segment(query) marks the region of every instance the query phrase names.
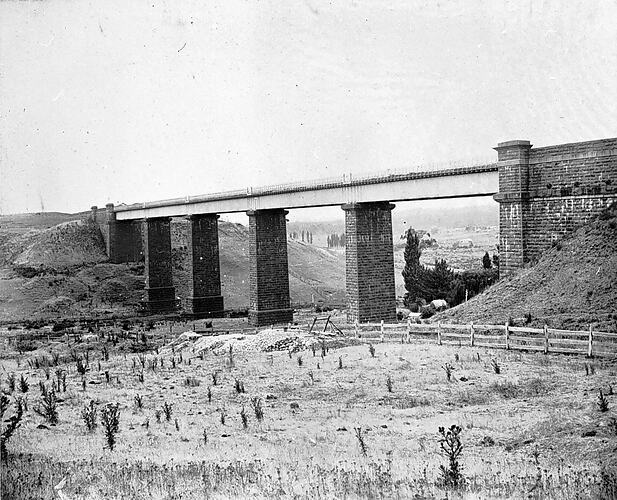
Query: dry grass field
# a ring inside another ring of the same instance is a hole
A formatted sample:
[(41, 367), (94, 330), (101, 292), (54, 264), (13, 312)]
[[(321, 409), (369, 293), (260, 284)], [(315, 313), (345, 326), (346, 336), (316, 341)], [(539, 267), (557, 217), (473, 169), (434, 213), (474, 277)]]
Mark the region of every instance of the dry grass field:
[[(25, 398), (28, 404), (21, 424), (8, 443), (9, 459), (2, 466), (2, 498), (181, 499), (245, 497), (258, 498), (616, 498), (617, 396), (612, 395), (611, 385), (617, 389), (617, 363), (607, 360), (436, 345), (416, 339), (408, 343), (374, 343), (374, 358), (367, 343), (356, 340), (327, 337), (325, 357), (319, 340), (315, 350), (262, 352), (237, 351), (192, 352), (191, 348), (173, 351), (162, 347), (164, 329), (149, 331), (148, 351), (138, 354), (130, 340), (96, 339), (69, 345), (62, 339), (38, 342), (36, 350), (19, 354), (14, 344), (2, 346), (2, 389), (8, 393), (12, 373), (17, 381), (10, 399)], [(440, 466), (449, 464), (440, 450), (438, 428), (461, 426), (463, 484), (455, 490), (442, 486)], [(40, 383), (51, 389), (58, 368), (66, 372), (66, 389), (58, 391), (58, 424), (52, 425), (34, 411), (41, 399)], [(100, 417), (105, 404), (117, 401), (121, 413), (114, 451), (107, 448)], [(89, 433), (80, 413), (93, 399), (98, 426)], [(78, 373), (76, 359), (88, 352), (89, 364), (84, 377)], [(607, 394), (609, 409), (602, 413), (596, 403), (600, 388)], [(253, 405), (254, 398), (260, 398), (264, 417), (259, 421)], [(59, 366), (43, 367), (45, 360), (52, 362), (52, 352), (60, 355)], [(20, 393), (20, 376), (27, 377), (28, 392)], [(453, 368), (450, 382), (446, 376), (446, 364)], [(172, 406), (168, 421), (163, 407)]]

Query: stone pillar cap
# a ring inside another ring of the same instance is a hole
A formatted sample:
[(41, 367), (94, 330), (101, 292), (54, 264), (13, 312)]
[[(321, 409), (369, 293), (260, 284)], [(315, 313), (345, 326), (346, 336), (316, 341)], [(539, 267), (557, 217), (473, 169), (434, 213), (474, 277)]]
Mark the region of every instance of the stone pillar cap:
[(531, 141), (523, 140), (512, 140), (510, 141), (502, 142), (497, 145), (494, 149), (496, 149), (515, 146), (526, 147), (530, 147), (532, 146), (530, 142)]

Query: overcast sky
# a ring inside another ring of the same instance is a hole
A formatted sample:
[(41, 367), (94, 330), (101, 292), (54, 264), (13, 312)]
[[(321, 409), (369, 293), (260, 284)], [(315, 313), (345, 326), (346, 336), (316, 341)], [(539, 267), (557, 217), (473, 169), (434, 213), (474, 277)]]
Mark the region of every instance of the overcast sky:
[(617, 136), (617, 0), (588, 2), (470, 0), (450, 1), (305, 0), (249, 1), (49, 1), (0, 1), (0, 213), (49, 210), (72, 212), (111, 202), (136, 202), (325, 176), (399, 168), (428, 162), (496, 157), (491, 148), (503, 140), (527, 139), (537, 146)]

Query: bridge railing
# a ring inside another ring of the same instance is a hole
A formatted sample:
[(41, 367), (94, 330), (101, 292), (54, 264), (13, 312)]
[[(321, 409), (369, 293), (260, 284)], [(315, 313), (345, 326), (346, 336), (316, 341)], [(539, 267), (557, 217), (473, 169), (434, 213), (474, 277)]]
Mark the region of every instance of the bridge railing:
[(538, 328), (511, 326), (507, 324), (501, 325), (466, 324), (424, 323), (419, 324), (409, 321), (405, 323), (365, 323), (340, 327), (345, 333), (365, 340), (382, 341), (409, 341), (411, 337), (429, 339), (440, 345), (450, 345), (536, 351), (552, 353), (582, 354), (588, 356), (617, 356), (617, 333), (594, 330), (591, 326), (585, 331), (558, 329), (546, 327)]

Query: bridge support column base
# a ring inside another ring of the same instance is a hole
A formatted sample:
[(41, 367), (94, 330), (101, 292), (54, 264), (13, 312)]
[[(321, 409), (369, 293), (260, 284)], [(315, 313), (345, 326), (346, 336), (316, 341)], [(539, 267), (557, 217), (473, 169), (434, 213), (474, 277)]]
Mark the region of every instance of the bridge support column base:
[(219, 318), (224, 316), (224, 300), (222, 296), (218, 295), (219, 296), (199, 297), (187, 297), (186, 314), (194, 318)]
[(287, 309), (263, 310), (258, 311), (256, 310), (249, 310), (248, 313), (249, 323), (253, 326), (265, 326), (284, 323), (293, 323), (293, 309), (289, 308)]
[(147, 314), (165, 314), (175, 312), (177, 307), (174, 287), (159, 287), (155, 288), (145, 288), (146, 297), (142, 304), (143, 311)]

